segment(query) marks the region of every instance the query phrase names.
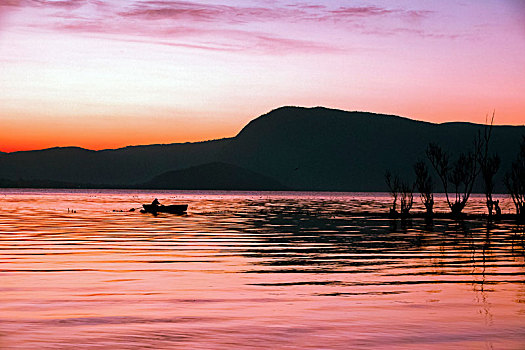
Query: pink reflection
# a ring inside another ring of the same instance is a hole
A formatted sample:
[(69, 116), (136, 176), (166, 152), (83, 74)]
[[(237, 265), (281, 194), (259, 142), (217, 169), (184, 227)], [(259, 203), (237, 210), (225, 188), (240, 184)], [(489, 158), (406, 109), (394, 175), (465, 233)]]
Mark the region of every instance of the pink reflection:
[[(523, 287), (524, 250), (515, 236), (521, 232), (513, 223), (503, 223), (488, 227), (479, 221), (460, 224), (438, 219), (430, 228), (421, 220), (413, 220), (410, 227), (393, 227), (389, 220), (351, 217), (346, 210), (363, 205), (378, 211), (387, 209), (390, 199), (387, 195), (342, 193), (269, 193), (106, 191), (42, 191), (6, 190), (1, 192), (0, 233), (0, 342), (5, 349), (76, 348), (201, 348), (377, 348), (440, 349), (448, 347), (467, 348), (521, 348), (525, 343), (521, 311), (525, 294)], [(132, 212), (112, 212), (138, 206), (154, 197), (163, 202), (185, 202), (191, 205), (187, 216), (153, 216)], [(472, 208), (483, 207), (483, 197), (474, 197)], [(75, 209), (77, 213), (67, 213), (67, 208)]]

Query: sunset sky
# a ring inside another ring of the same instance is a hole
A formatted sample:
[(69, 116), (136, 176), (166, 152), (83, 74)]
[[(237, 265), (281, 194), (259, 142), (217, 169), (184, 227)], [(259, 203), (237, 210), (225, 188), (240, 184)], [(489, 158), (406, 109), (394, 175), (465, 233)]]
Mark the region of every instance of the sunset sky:
[(141, 0), (0, 0), (0, 152), (73, 145), (93, 149), (114, 148), (128, 145), (195, 141), (234, 136), (245, 124), (259, 115), (283, 105), (315, 106), (393, 114), (433, 122), (458, 121), (484, 122), (486, 114), (496, 110), (496, 124), (525, 124), (525, 1), (519, 0), (286, 1), (270, 0), (195, 1)]

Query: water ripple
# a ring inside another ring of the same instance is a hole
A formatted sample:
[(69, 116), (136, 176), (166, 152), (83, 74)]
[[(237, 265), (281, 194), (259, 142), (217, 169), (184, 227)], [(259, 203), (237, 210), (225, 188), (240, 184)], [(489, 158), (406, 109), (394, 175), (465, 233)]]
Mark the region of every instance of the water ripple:
[[(512, 222), (487, 223), (483, 220), (456, 221), (444, 219), (400, 221), (377, 216), (353, 215), (353, 211), (386, 212), (390, 201), (388, 195), (359, 193), (232, 193), (228, 192), (4, 190), (0, 193), (0, 349), (99, 349), (244, 348), (332, 349), (405, 348), (525, 348), (525, 282), (525, 227)], [(190, 204), (187, 216), (149, 215), (126, 211), (156, 198), (165, 203), (183, 202)], [(483, 196), (473, 196), (468, 212), (483, 213)], [(513, 208), (509, 198), (499, 197), (504, 213)], [(447, 209), (437, 196), (437, 211)], [(423, 210), (422, 204), (416, 203), (414, 210)]]

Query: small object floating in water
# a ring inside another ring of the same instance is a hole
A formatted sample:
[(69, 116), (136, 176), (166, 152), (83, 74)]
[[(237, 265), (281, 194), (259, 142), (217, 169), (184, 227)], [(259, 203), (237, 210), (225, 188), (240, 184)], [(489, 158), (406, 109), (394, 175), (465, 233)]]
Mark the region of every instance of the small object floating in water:
[(143, 209), (139, 212), (144, 213), (150, 213), (155, 214), (159, 213), (182, 214), (186, 212), (188, 207), (188, 204), (170, 205), (161, 205), (156, 198), (151, 204), (143, 204)]

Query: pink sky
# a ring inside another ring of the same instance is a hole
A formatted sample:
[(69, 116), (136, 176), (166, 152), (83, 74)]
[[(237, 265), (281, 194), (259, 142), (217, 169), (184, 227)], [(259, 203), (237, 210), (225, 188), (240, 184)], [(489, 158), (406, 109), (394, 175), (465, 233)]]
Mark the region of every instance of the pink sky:
[(434, 122), (457, 121), (484, 122), (486, 114), (496, 110), (496, 124), (525, 125), (525, 2), (520, 0), (448, 1), (311, 1), (307, 2), (260, 0), (229, 1), (107, 0), (0, 0), (0, 151), (10, 151), (74, 145), (94, 149), (111, 148), (134, 144), (184, 142), (234, 136), (250, 119), (283, 105), (318, 106), (393, 114)]

